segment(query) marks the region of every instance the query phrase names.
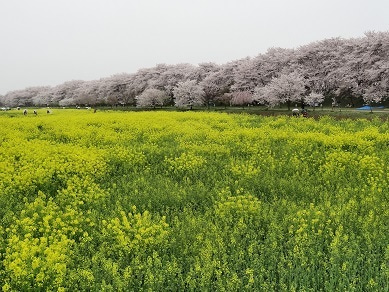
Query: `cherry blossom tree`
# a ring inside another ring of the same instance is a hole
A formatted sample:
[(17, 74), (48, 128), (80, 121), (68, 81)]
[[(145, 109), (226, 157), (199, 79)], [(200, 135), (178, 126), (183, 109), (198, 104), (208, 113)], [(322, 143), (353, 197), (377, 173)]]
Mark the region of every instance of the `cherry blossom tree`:
[(234, 86), (235, 80), (235, 76), (237, 75), (237, 71), (242, 60), (235, 60), (222, 65), (219, 71), (215, 72), (214, 76), (213, 77), (217, 85), (218, 84), (221, 88), (223, 93), (226, 93), (231, 92)]
[(100, 79), (99, 92), (100, 99), (104, 99), (106, 103), (112, 106), (117, 106), (118, 104), (127, 105), (131, 105), (135, 104), (135, 96), (141, 93), (144, 89), (139, 89), (138, 85), (135, 81), (135, 75), (123, 73), (114, 75), (108, 78)]
[(190, 107), (191, 110), (195, 105), (202, 105), (204, 102), (203, 98), (204, 94), (204, 92), (201, 86), (197, 84), (196, 80), (187, 80), (189, 81), (179, 82), (177, 85), (173, 90), (173, 93), (175, 101), (175, 105), (178, 107)]
[(277, 78), (273, 78), (271, 82), (263, 88), (258, 88), (255, 90), (254, 99), (260, 103), (267, 104), (270, 106), (274, 106), (279, 104), (286, 103), (289, 111), (292, 102), (303, 102), (303, 95), (305, 92), (304, 80), (301, 76), (294, 72), (288, 74), (282, 74)]
[(253, 93), (255, 88), (258, 86), (264, 86), (270, 82), (273, 78), (278, 76), (282, 72), (286, 72), (287, 68), (291, 67), (294, 57), (294, 50), (278, 48), (270, 48), (265, 54), (261, 54), (254, 58), (246, 58), (239, 61), (236, 69), (234, 72), (234, 82), (231, 88), (234, 91), (248, 91)]
[(387, 32), (378, 32), (380, 33), (370, 32), (366, 33), (366, 37), (361, 40), (364, 46), (365, 57), (363, 61), (364, 68), (363, 75), (364, 80), (361, 92), (363, 99), (366, 103), (373, 102), (379, 103), (387, 98), (389, 91), (389, 31)]
[(24, 89), (11, 91), (6, 93), (3, 99), (5, 104), (8, 106), (30, 106), (34, 105), (37, 100), (37, 96), (38, 96), (44, 92), (47, 92), (50, 88), (46, 86), (37, 86), (35, 87), (28, 87)]
[(377, 84), (385, 84), (389, 74), (389, 68), (387, 64), (389, 63), (389, 32), (369, 32), (363, 37), (354, 39), (342, 40), (341, 45), (334, 49), (341, 57), (338, 62), (338, 66), (328, 74), (333, 76), (337, 88), (335, 92), (339, 101), (347, 99), (354, 105), (354, 100), (361, 99), (367, 90), (369, 90)]
[(173, 98), (173, 90), (179, 82), (183, 82), (189, 80), (198, 80), (198, 76), (197, 67), (193, 65), (185, 63), (181, 63), (183, 64), (179, 64), (166, 66), (165, 70), (161, 71), (157, 79), (154, 80), (154, 82), (150, 83), (150, 86), (158, 89), (165, 90)]
[(72, 106), (76, 105), (76, 102), (73, 97), (68, 97), (70, 98), (65, 98), (59, 101), (58, 100), (58, 105), (62, 107), (65, 107)]
[(217, 72), (220, 70), (220, 66), (215, 63), (211, 62), (207, 62), (209, 63), (200, 63), (196, 69), (199, 82), (203, 80), (208, 76), (213, 73)]
[(71, 80), (73, 81), (68, 81), (56, 86), (52, 89), (52, 99), (50, 103), (63, 105), (64, 104), (59, 101), (66, 100), (65, 104), (75, 104), (75, 101), (78, 95), (77, 91), (80, 87), (85, 81), (79, 80)]
[(98, 80), (93, 80), (91, 81), (87, 81), (80, 85), (78, 89), (76, 89), (73, 99), (75, 103), (76, 104), (88, 106), (93, 106), (97, 104), (103, 104), (105, 101), (101, 95), (100, 92), (100, 83), (102, 83)]
[(271, 108), (272, 108), (280, 104), (280, 99), (277, 97), (271, 84), (267, 84), (269, 85), (261, 87), (256, 87), (254, 91), (253, 98), (257, 103), (261, 104), (266, 105)]
[(344, 40), (337, 38), (333, 38), (307, 44), (301, 47), (296, 50), (294, 60), (291, 64), (291, 69), (299, 73), (307, 81), (306, 84), (312, 92), (313, 91), (320, 92), (324, 94), (329, 94), (335, 91), (338, 87), (338, 83), (342, 75), (342, 70), (338, 69), (342, 67)]
[(136, 97), (136, 101), (137, 107), (151, 107), (155, 108), (156, 106), (160, 106), (162, 107), (167, 99), (168, 99), (168, 95), (164, 91), (157, 89), (150, 88), (145, 90), (142, 94)]
[(249, 106), (253, 101), (253, 95), (251, 92), (247, 91), (240, 91), (236, 92), (233, 92), (232, 94), (231, 105), (238, 105), (243, 107), (245, 106)]
[(265, 54), (257, 56), (254, 60), (255, 66), (259, 71), (259, 75), (261, 78), (257, 86), (265, 85), (269, 83), (273, 78), (278, 77), (282, 73), (286, 73), (294, 71), (291, 65), (293, 64), (295, 57), (295, 50), (291, 49), (279, 48), (269, 48)]
[(309, 105), (315, 109), (316, 106), (320, 104), (324, 101), (324, 96), (322, 93), (312, 92), (309, 95), (304, 97), (304, 102)]
[(214, 105), (217, 101), (221, 101), (221, 98), (224, 94), (229, 92), (229, 82), (227, 78), (219, 71), (215, 72), (213, 72), (208, 75), (199, 83), (202, 87), (204, 91), (204, 101), (208, 107), (213, 103)]
[(363, 95), (363, 99), (366, 104), (370, 106), (371, 113), (372, 111), (372, 104), (375, 103), (379, 103), (385, 100), (389, 95), (389, 93), (387, 89), (382, 86), (380, 86), (382, 85), (378, 83), (369, 87)]
[(261, 72), (257, 71), (256, 63), (250, 58), (245, 58), (247, 59), (240, 60), (239, 64), (235, 72), (234, 77), (234, 83), (232, 86), (232, 91), (252, 92), (257, 85), (258, 85), (261, 78)]
[(19, 106), (23, 105), (23, 101), (21, 99), (18, 94), (18, 91), (14, 90), (16, 91), (10, 91), (5, 94), (3, 98), (3, 103), (7, 106), (12, 107)]
[(40, 89), (32, 99), (32, 103), (35, 105), (40, 106), (49, 106), (51, 103), (53, 98), (52, 89), (50, 86), (45, 86), (47, 87), (41, 87)]

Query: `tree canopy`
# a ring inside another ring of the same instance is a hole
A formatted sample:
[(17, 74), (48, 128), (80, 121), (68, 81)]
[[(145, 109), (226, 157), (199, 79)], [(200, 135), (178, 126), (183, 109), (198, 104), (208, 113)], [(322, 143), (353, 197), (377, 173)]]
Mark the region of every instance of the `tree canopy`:
[[(143, 68), (132, 74), (125, 73), (90, 81), (74, 80), (68, 81), (53, 87), (39, 86), (11, 91), (0, 97), (0, 103), (7, 106), (58, 105), (94, 105), (98, 104), (115, 105), (134, 105), (140, 102), (136, 97), (144, 97), (143, 93), (149, 89), (160, 90), (178, 106), (181, 106), (181, 97), (177, 101), (178, 88), (195, 81), (197, 90), (202, 92), (202, 102), (208, 105), (223, 102), (229, 97), (232, 104), (246, 103), (253, 94), (257, 102), (273, 106), (281, 103), (302, 102), (312, 93), (322, 94), (325, 100), (334, 100), (338, 103), (346, 105), (378, 103), (384, 101), (389, 95), (389, 31), (385, 32), (367, 32), (364, 37), (348, 39), (333, 38), (315, 42), (293, 49), (271, 48), (265, 53), (219, 65), (214, 63), (202, 63), (198, 65), (184, 64), (169, 65), (159, 64), (151, 68)], [(300, 96), (302, 89), (298, 89), (295, 94), (285, 92), (288, 86), (284, 78), (293, 76), (303, 82), (305, 96)], [(279, 86), (283, 87), (284, 92), (282, 95)]]

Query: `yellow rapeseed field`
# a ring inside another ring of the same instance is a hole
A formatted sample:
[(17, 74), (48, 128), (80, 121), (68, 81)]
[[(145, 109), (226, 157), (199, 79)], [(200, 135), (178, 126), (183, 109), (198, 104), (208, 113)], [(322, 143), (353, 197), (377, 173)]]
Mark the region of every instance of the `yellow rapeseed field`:
[(24, 115), (16, 110), (0, 114), (0, 283), (3, 291), (47, 290), (52, 291), (194, 291), (389, 291), (389, 123), (380, 119), (335, 120), (327, 116), (317, 120), (284, 116), (268, 117), (240, 114), (196, 112), (126, 112), (53, 109), (49, 115), (42, 109), (35, 115)]

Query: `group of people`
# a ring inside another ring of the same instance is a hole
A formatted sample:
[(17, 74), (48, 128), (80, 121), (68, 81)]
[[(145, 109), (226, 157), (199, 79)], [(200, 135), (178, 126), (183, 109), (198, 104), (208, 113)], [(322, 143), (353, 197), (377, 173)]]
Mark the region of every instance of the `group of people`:
[[(27, 109), (24, 109), (23, 114), (25, 115), (29, 114), (28, 113)], [(35, 115), (39, 114), (37, 112), (37, 110), (33, 110), (33, 114)], [(52, 113), (51, 112), (48, 108), (46, 112), (48, 113), (46, 114), (48, 114)]]
[(292, 116), (298, 117), (300, 116), (300, 111), (303, 117), (308, 117), (308, 113), (306, 109), (302, 109), (301, 112), (300, 109), (296, 108), (292, 109)]

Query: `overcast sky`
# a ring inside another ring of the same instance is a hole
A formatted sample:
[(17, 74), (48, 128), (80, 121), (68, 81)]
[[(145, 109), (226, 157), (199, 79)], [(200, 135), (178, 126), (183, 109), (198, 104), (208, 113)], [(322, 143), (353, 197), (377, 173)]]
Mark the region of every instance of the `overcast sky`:
[(350, 38), (363, 36), (365, 31), (389, 31), (389, 0), (383, 0), (195, 0), (0, 0), (0, 94), (30, 86), (56, 85), (72, 79), (93, 80), (119, 73), (134, 73), (141, 68), (152, 67), (160, 63), (168, 64), (214, 62), (221, 64), (248, 56), (253, 57), (271, 47), (294, 48), (319, 40), (334, 37)]

